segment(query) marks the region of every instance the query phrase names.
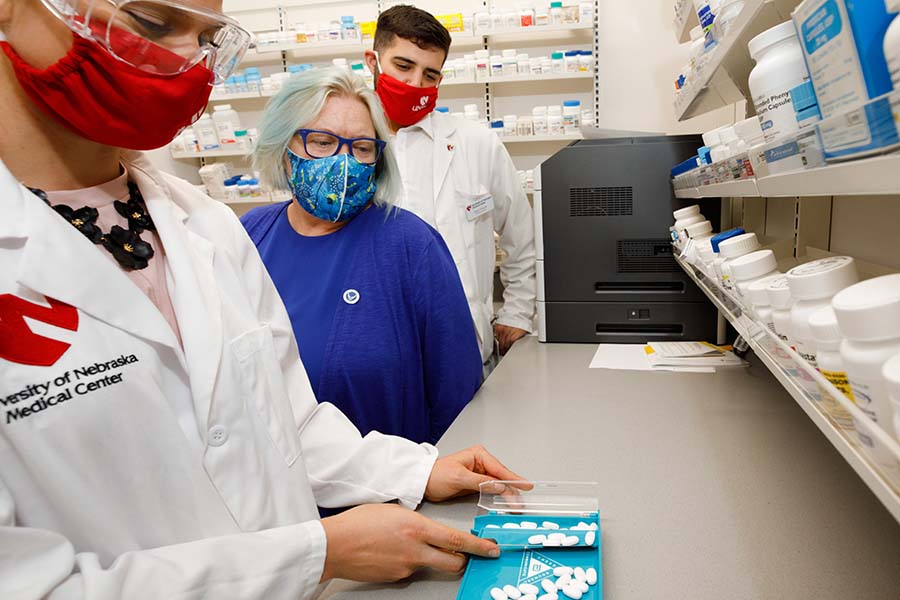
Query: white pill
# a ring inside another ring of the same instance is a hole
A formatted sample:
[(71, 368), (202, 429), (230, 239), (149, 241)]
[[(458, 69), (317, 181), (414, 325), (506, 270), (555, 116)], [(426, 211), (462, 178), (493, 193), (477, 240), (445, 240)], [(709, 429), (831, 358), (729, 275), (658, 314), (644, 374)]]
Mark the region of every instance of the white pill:
[(574, 546), (579, 544), (580, 540), (578, 536), (566, 536), (562, 542), (562, 546)]
[(503, 524), (502, 528), (509, 529), (519, 529), (520, 527), (521, 526), (517, 523), (513, 522), (509, 522)]
[(585, 545), (589, 546), (593, 546), (596, 538), (596, 534), (593, 530), (589, 530), (585, 535), (584, 541)]
[(586, 582), (590, 585), (595, 585), (598, 580), (598, 575), (596, 570), (592, 567), (586, 570)]
[(511, 585), (506, 585), (503, 587), (503, 591), (510, 600), (516, 600), (520, 599), (521, 595), (522, 595), (520, 591), (515, 587)]
[(585, 570), (581, 567), (576, 567), (573, 571), (573, 575), (574, 579), (581, 582), (586, 581), (586, 574)]
[(554, 538), (548, 538), (542, 543), (543, 547), (561, 547), (562, 545), (561, 540)]
[(534, 594), (525, 594), (521, 596), (520, 600), (537, 600), (537, 596)]
[(573, 582), (573, 586), (574, 586), (581, 590), (582, 593), (585, 594), (588, 592), (589, 588), (588, 584), (586, 582), (580, 581), (577, 581)]
[(488, 525), (487, 524), (485, 528), (489, 528), (494, 529), (501, 528), (497, 525), (491, 524)]
[(547, 535), (548, 540), (549, 539), (553, 539), (561, 541), (560, 542), (565, 539), (566, 535), (563, 533), (555, 532)]
[(541, 585), (545, 591), (549, 594), (556, 594), (557, 589), (553, 582), (548, 578), (541, 580)]
[(533, 535), (528, 538), (528, 545), (540, 545), (544, 544), (546, 540), (546, 536), (541, 534)]
[(549, 593), (539, 596), (537, 600), (558, 600), (558, 595), (555, 593)]
[(493, 600), (509, 600), (507, 595), (502, 589), (495, 587), (490, 590), (490, 595)]
[(542, 528), (547, 529), (551, 529), (555, 530), (560, 528), (560, 527), (557, 523), (548, 521), (544, 521), (541, 525)]
[(589, 527), (592, 530), (598, 530), (598, 525), (596, 522), (592, 522)]
[(554, 576), (558, 577), (567, 576), (571, 576), (574, 571), (571, 567), (565, 566), (560, 566), (553, 569)]
[(536, 529), (538, 528), (538, 524), (534, 522), (527, 521), (523, 521), (519, 523), (520, 527), (524, 529)]
[(564, 595), (569, 598), (573, 600), (579, 600), (583, 597), (583, 592), (577, 587), (570, 585), (565, 587), (561, 590)]
[(525, 595), (531, 594), (536, 596), (540, 591), (538, 587), (534, 585), (526, 583), (520, 584), (518, 589)]
[(578, 524), (580, 528), (589, 529), (590, 527), (591, 526), (587, 523), (583, 522), (579, 522)]
[(559, 577), (555, 583), (557, 590), (561, 590), (565, 587), (569, 586), (571, 583), (571, 576), (567, 574)]

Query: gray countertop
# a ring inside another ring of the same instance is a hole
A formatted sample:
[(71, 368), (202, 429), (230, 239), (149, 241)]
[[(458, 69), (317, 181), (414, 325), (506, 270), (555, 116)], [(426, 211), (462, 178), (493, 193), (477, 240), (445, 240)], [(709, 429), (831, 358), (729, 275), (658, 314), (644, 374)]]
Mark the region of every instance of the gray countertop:
[[(714, 375), (588, 369), (596, 345), (540, 344), (531, 336), (517, 344), (440, 441), (442, 455), (482, 442), (511, 468), (534, 480), (598, 481), (601, 485), (600, 507), (602, 522), (604, 592), (606, 600), (900, 599), (900, 526), (761, 363), (746, 369), (721, 370)], [(322, 596), (331, 600), (400, 599), (454, 600), (460, 579), (424, 572), (401, 584), (377, 585), (333, 581)], [(436, 520), (468, 530), (476, 513), (476, 496), (444, 504), (425, 504), (420, 511)]]

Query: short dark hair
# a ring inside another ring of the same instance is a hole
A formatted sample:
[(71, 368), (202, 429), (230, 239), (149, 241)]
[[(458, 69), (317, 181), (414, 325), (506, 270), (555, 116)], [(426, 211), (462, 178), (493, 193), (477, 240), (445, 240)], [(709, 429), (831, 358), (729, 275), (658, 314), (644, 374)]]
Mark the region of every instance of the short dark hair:
[(390, 47), (396, 36), (407, 40), (426, 50), (436, 48), (444, 51), (445, 59), (449, 53), (451, 42), (451, 37), (448, 31), (432, 14), (411, 5), (396, 5), (381, 13), (378, 19), (374, 39), (374, 50), (381, 51)]

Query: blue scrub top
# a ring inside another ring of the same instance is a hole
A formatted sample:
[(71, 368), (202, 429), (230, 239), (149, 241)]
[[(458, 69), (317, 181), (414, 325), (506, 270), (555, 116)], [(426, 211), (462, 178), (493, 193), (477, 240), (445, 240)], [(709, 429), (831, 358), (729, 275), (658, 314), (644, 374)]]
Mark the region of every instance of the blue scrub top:
[(483, 371), (474, 326), (453, 258), (439, 234), (413, 214), (403, 210), (372, 206), (335, 233), (310, 238), (296, 233), (287, 219), (288, 202), (254, 209), (240, 219), (253, 240), (288, 310), (303, 362), (319, 402), (331, 402), (340, 408), (364, 434), (374, 431), (401, 436), (417, 442), (436, 442), (479, 388)]

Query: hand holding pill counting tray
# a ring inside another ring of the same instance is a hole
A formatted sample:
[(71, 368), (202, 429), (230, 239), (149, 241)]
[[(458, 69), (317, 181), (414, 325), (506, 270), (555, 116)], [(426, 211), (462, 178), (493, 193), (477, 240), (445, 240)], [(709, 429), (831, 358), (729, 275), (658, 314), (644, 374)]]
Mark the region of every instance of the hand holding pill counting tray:
[(477, 536), (496, 540), (501, 549), (501, 556), (495, 560), (471, 556), (456, 600), (602, 600), (601, 539), (598, 503), (599, 485), (595, 483), (535, 482), (525, 492), (523, 482), (492, 481), (481, 484), (477, 516), (471, 533)]

